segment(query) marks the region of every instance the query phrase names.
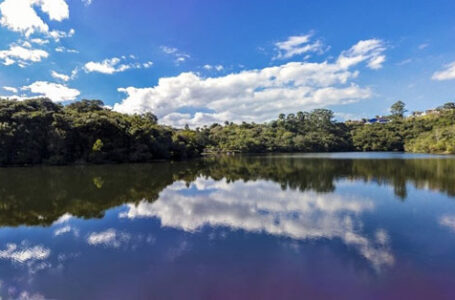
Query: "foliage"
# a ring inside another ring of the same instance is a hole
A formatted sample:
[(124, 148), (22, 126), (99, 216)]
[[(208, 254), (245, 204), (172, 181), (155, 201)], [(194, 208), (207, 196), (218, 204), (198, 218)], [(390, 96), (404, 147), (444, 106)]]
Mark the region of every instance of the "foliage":
[(198, 156), (204, 152), (234, 152), (255, 153), (278, 152), (323, 152), (346, 151), (402, 151), (454, 153), (455, 104), (447, 103), (436, 110), (434, 114), (421, 117), (404, 118), (405, 106), (401, 100), (392, 106), (392, 116), (386, 118), (391, 121), (384, 124), (369, 124), (358, 122), (341, 123), (334, 121), (332, 111), (325, 109), (317, 109), (310, 112), (299, 112), (295, 114), (280, 114), (276, 120), (264, 124), (248, 123), (235, 124), (227, 122), (193, 130), (187, 126), (183, 129), (177, 129), (162, 125), (158, 125), (156, 116), (151, 113), (129, 115), (111, 111), (99, 100), (83, 100), (64, 106), (43, 98), (20, 101), (0, 99), (0, 166), (42, 164), (146, 162), (158, 159), (180, 159)]
[(209, 138), (211, 142), (211, 146), (208, 150), (223, 152), (253, 152), (257, 153), (266, 152), (317, 152), (346, 151), (351, 149), (351, 142), (347, 126), (342, 123), (338, 123), (333, 120), (333, 114), (330, 110), (322, 109), (318, 109), (309, 113), (305, 112), (300, 112), (288, 115), (280, 114), (278, 120), (265, 124), (246, 123), (238, 124), (229, 123), (225, 126), (217, 125), (212, 126), (209, 131)]
[(410, 140), (405, 147), (406, 151), (412, 152), (433, 153), (455, 153), (455, 125), (447, 126), (448, 127), (437, 128), (429, 132), (422, 133), (415, 138)]
[(121, 162), (144, 162), (156, 159), (192, 157), (200, 154), (203, 144), (197, 141), (198, 135), (186, 135), (178, 130), (158, 125), (156, 116), (149, 113), (142, 115), (129, 115), (117, 113), (105, 108), (103, 102), (99, 100), (84, 100), (64, 106), (54, 103), (47, 99), (40, 98), (22, 101), (0, 100), (0, 165), (21, 165), (47, 163), (52, 164)]
[(414, 152), (437, 153), (455, 153), (455, 109), (452, 103), (447, 103), (443, 106), (439, 107), (437, 111), (425, 116), (404, 118), (398, 117), (391, 118), (391, 121), (385, 124), (351, 124), (350, 129), (354, 148), (358, 151), (403, 151)]
[(404, 114), (406, 111), (405, 107), (405, 103), (401, 101), (397, 101), (392, 105), (390, 110), (392, 115), (392, 117), (399, 118), (403, 118)]

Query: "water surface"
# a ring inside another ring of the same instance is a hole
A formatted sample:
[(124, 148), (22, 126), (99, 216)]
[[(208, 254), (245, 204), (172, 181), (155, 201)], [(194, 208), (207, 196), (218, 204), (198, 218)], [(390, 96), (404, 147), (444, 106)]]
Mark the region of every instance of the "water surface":
[(91, 299), (402, 299), (455, 299), (455, 158), (447, 156), (392, 154), (345, 154), (232, 156), (202, 159), (188, 162), (161, 162), (143, 165), (14, 168), (0, 170), (0, 298)]

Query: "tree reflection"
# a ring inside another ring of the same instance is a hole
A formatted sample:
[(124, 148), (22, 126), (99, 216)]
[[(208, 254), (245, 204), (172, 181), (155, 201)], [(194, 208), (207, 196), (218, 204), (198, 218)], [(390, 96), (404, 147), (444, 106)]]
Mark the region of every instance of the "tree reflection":
[(263, 156), (218, 156), (186, 162), (159, 162), (151, 164), (69, 167), (45, 167), (0, 169), (0, 226), (36, 225), (49, 225), (66, 213), (82, 218), (98, 218), (103, 216), (105, 210), (127, 203), (136, 203), (144, 200), (150, 202), (155, 201), (161, 192), (176, 181), (182, 181), (188, 184), (200, 177), (212, 179), (216, 181), (223, 180), (229, 183), (241, 180), (245, 182), (262, 180), (271, 181), (279, 184), (283, 190), (310, 191), (318, 193), (327, 193), (335, 191), (338, 180), (362, 180), (366, 182), (392, 186), (397, 197), (403, 200), (407, 198), (407, 185), (411, 184), (420, 189), (430, 189), (445, 193), (450, 196), (455, 196), (455, 159), (341, 159)]

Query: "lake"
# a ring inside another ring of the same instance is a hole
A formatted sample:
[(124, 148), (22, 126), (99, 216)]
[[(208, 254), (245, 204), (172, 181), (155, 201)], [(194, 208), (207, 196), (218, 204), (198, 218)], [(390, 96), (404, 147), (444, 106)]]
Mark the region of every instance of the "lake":
[(335, 154), (298, 154), (251, 156), (221, 156), (182, 162), (159, 162), (150, 164), (16, 168), (0, 169), (0, 299), (218, 299), (455, 299), (455, 158), (450, 156), (415, 155), (396, 153), (339, 153)]

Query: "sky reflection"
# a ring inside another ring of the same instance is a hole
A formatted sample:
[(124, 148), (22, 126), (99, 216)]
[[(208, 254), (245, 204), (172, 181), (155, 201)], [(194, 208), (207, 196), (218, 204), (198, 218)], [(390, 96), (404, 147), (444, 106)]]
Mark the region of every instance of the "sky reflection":
[[(233, 299), (272, 299), (276, 298), (299, 299), (302, 294), (316, 298), (373, 299), (383, 291), (380, 298), (446, 299), (451, 299), (455, 292), (455, 204), (450, 183), (454, 164), (443, 161), (375, 161), (323, 160), (284, 157), (280, 158), (231, 158), (227, 161), (162, 164), (74, 169), (44, 170), (49, 176), (41, 187), (35, 187), (36, 198), (27, 192), (5, 185), (1, 191), (0, 214), (13, 217), (2, 221), (9, 225), (0, 227), (0, 298), (7, 299), (147, 299), (153, 298), (188, 299), (222, 298)], [(25, 176), (19, 170), (8, 177), (14, 182)], [(99, 187), (93, 185), (93, 178), (102, 178), (103, 185)], [(70, 177), (78, 188), (86, 186), (85, 192), (72, 187)]]
[(142, 200), (139, 204), (129, 204), (127, 211), (119, 214), (119, 218), (133, 218), (154, 217), (158, 218), (163, 226), (178, 228), (189, 232), (193, 232), (207, 225), (213, 227), (220, 226), (252, 232), (264, 232), (268, 234), (282, 236), (294, 239), (331, 239), (336, 238), (341, 239), (345, 244), (355, 248), (378, 269), (384, 266), (393, 265), (394, 258), (391, 252), (387, 233), (382, 229), (377, 229), (376, 239), (369, 239), (361, 234), (362, 222), (358, 216), (364, 212), (374, 210), (373, 200), (357, 198), (349, 195), (335, 194), (320, 194), (312, 192), (303, 193), (296, 191), (283, 191), (279, 185), (264, 181), (250, 182), (246, 183), (239, 181), (229, 184), (225, 180), (219, 181), (208, 179), (199, 178), (188, 188), (180, 182), (163, 191), (158, 201), (151, 203)]

